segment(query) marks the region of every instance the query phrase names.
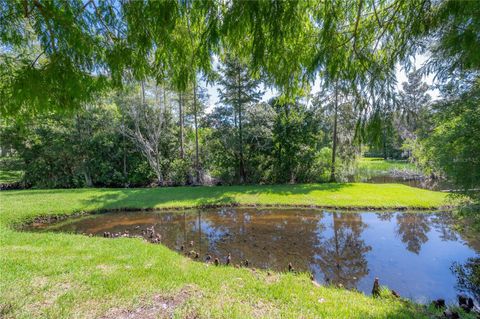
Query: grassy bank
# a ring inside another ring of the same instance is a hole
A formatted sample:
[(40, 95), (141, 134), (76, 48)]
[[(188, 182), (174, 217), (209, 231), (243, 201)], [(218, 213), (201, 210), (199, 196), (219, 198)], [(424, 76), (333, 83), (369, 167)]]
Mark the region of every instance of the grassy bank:
[(364, 170), (368, 170), (382, 172), (387, 172), (395, 170), (399, 170), (418, 171), (418, 170), (414, 164), (409, 162), (405, 160), (385, 160), (382, 158), (361, 158), (358, 162), (358, 168)]
[(383, 158), (373, 157), (364, 157), (358, 160), (357, 167), (357, 174), (368, 177), (377, 175), (381, 175), (390, 174), (394, 172), (404, 172), (412, 174), (421, 174), (420, 170), (414, 164), (407, 161), (395, 160), (384, 160)]
[(205, 205), (225, 205), (232, 204), (255, 205), (301, 205), (325, 207), (352, 208), (373, 208), (378, 209), (407, 208), (434, 209), (447, 204), (447, 194), (414, 188), (398, 184), (389, 184), (341, 183), (332, 184), (286, 185), (252, 186), (187, 187), (144, 189), (82, 189), (60, 190), (29, 190), (1, 192), (0, 196), (3, 211), (0, 217), (0, 223), (5, 219), (12, 221), (17, 219), (22, 220), (30, 216), (50, 213), (55, 214), (76, 211), (89, 211), (122, 208), (157, 208), (190, 207)]
[(393, 208), (398, 207), (437, 207), (445, 204), (445, 194), (410, 188), (400, 185), (346, 184), (322, 185), (215, 187), (152, 189), (97, 189), (9, 191), (0, 193), (0, 235), (1, 245), (0, 268), (0, 316), (7, 318), (82, 318), (102, 317), (115, 318), (134, 310), (142, 317), (158, 312), (182, 318), (188, 316), (228, 318), (300, 318), (420, 318), (426, 316), (418, 306), (391, 298), (373, 299), (362, 294), (329, 287), (318, 287), (312, 284), (307, 275), (298, 275), (274, 273), (269, 275), (263, 271), (210, 266), (190, 260), (160, 245), (152, 245), (137, 239), (105, 239), (66, 234), (17, 232), (11, 226), (39, 215), (54, 214), (68, 214), (79, 211), (120, 208), (181, 207), (214, 204), (316, 205), (320, 206)]

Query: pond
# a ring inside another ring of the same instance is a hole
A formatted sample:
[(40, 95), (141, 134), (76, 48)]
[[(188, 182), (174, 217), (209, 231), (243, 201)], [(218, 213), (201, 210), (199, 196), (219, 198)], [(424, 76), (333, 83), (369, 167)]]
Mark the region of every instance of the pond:
[(239, 264), (247, 260), (249, 267), (286, 271), (290, 262), (296, 270), (311, 272), (318, 283), (325, 284), (340, 284), (347, 288), (354, 288), (370, 295), (374, 277), (379, 277), (381, 285), (386, 285), (403, 296), (424, 303), (440, 297), (453, 304), (462, 288), (457, 286), (457, 279), (452, 269), (455, 265), (462, 265), (480, 256), (480, 246), (474, 237), (468, 238), (455, 231), (450, 215), (446, 213), (366, 212), (344, 212), (309, 209), (281, 209), (221, 208), (171, 212), (115, 212), (72, 218), (53, 224), (38, 224), (30, 226), (30, 230), (82, 233), (103, 236), (106, 231), (112, 234), (128, 232), (129, 236), (146, 236), (153, 225), (155, 233), (161, 234), (161, 243), (176, 251), (195, 251), (203, 262), (208, 254), (224, 263), (229, 253), (233, 264)]

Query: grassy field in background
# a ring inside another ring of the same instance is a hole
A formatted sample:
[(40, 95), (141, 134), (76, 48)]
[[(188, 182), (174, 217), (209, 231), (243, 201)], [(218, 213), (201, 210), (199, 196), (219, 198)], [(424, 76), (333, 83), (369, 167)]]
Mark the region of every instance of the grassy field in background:
[(385, 160), (382, 158), (367, 158), (363, 157), (358, 160), (358, 170), (365, 170), (379, 172), (379, 173), (384, 172), (382, 173), (390, 172), (394, 170), (405, 170), (415, 172), (419, 172), (418, 168), (414, 164), (409, 162), (405, 160)]
[(30, 233), (17, 231), (12, 226), (40, 215), (70, 214), (75, 212), (122, 208), (182, 207), (215, 204), (312, 205), (346, 207), (437, 207), (445, 204), (445, 194), (390, 184), (381, 185), (367, 184), (321, 184), (315, 185), (242, 186), (230, 187), (190, 187), (143, 189), (91, 189), (0, 191), (0, 241), (1, 245), (0, 266), (0, 318), (92, 318), (97, 317), (116, 318), (130, 310), (163, 312), (167, 317), (234, 318), (416, 318), (428, 317), (423, 307), (389, 297), (374, 299), (358, 293), (332, 287), (315, 286), (306, 274), (272, 273), (222, 266), (216, 267), (193, 261), (161, 245), (153, 245), (138, 239), (123, 238), (114, 239), (55, 233)]
[(0, 157), (0, 184), (12, 183), (17, 182), (21, 180), (24, 174), (22, 162), (19, 158), (15, 157)]
[(12, 183), (17, 182), (21, 180), (23, 175), (23, 171), (5, 170), (0, 170), (0, 184), (5, 183)]

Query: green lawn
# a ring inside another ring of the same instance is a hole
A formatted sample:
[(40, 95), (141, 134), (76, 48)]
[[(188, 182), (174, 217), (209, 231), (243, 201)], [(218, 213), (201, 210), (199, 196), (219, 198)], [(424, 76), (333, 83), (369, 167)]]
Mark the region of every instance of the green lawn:
[(414, 164), (407, 161), (401, 160), (385, 160), (382, 158), (361, 158), (358, 162), (358, 169), (361, 171), (370, 171), (380, 173), (385, 173), (390, 172), (396, 170), (402, 170), (414, 172), (419, 172), (418, 168)]
[(326, 207), (351, 208), (407, 208), (434, 209), (448, 204), (446, 194), (397, 184), (338, 183), (334, 184), (326, 184), (245, 186), (189, 187), (142, 189), (81, 189), (59, 190), (28, 190), (1, 192), (0, 197), (3, 211), (0, 217), (0, 222), (4, 220), (22, 220), (26, 217), (50, 213), (56, 214), (74, 211), (82, 211), (105, 210), (119, 208), (159, 208), (190, 207), (206, 205), (240, 204), (247, 205), (300, 205)]
[(0, 184), (17, 182), (21, 180), (24, 174), (22, 161), (16, 157), (0, 157)]
[(29, 233), (16, 231), (12, 226), (39, 215), (58, 214), (119, 208), (141, 208), (193, 206), (212, 204), (260, 204), (337, 206), (342, 207), (437, 207), (445, 204), (445, 194), (390, 184), (324, 184), (318, 185), (251, 186), (223, 187), (187, 187), (156, 189), (97, 189), (0, 191), (0, 241), (1, 245), (0, 264), (0, 318), (89, 318), (107, 315), (113, 318), (130, 309), (170, 311), (180, 318), (191, 316), (225, 318), (399, 318), (426, 317), (422, 307), (390, 298), (373, 299), (362, 294), (330, 287), (317, 287), (311, 283), (307, 275), (276, 273), (269, 275), (264, 271), (210, 266), (190, 260), (160, 245), (148, 244), (139, 239), (107, 239), (77, 235), (53, 233)]
[(5, 183), (13, 183), (21, 180), (23, 173), (23, 171), (16, 171), (4, 170), (0, 170), (0, 184)]

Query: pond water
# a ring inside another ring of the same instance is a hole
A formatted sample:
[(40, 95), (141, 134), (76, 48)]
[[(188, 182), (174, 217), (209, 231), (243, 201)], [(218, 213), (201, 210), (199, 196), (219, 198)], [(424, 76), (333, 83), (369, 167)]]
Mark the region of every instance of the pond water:
[(227, 255), (231, 254), (232, 264), (238, 264), (245, 260), (249, 260), (249, 267), (286, 271), (290, 262), (296, 270), (312, 272), (317, 282), (324, 284), (341, 284), (347, 288), (355, 288), (370, 295), (374, 277), (379, 277), (381, 285), (386, 285), (401, 295), (423, 303), (442, 297), (453, 304), (459, 291), (456, 277), (451, 268), (454, 264), (463, 265), (471, 258), (479, 258), (480, 246), (474, 237), (470, 239), (455, 231), (449, 213), (361, 212), (341, 212), (310, 209), (273, 209), (223, 208), (173, 212), (116, 212), (72, 218), (55, 224), (33, 224), (29, 230), (72, 232), (103, 236), (104, 232), (117, 233), (129, 232), (130, 236), (140, 236), (153, 226), (156, 233), (161, 234), (161, 243), (174, 250), (181, 251), (183, 245), (185, 251), (195, 250), (203, 262), (208, 254), (224, 263)]

